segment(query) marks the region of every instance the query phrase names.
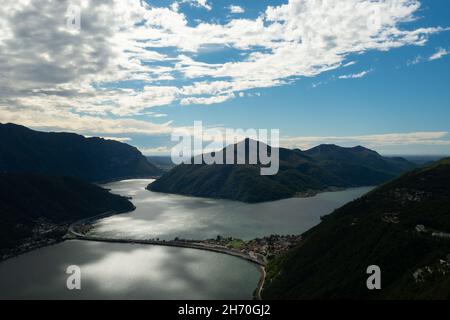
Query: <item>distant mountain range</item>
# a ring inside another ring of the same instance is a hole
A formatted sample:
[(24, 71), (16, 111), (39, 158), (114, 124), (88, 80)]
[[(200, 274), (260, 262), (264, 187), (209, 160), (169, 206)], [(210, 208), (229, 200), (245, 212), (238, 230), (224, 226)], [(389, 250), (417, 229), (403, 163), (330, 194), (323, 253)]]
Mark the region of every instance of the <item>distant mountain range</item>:
[(52, 177), (33, 174), (12, 174), (0, 173), (0, 260), (5, 255), (16, 254), (53, 241), (58, 241), (66, 232), (68, 224), (76, 220), (97, 215), (109, 211), (129, 211), (134, 209), (133, 204), (125, 198), (111, 193), (107, 190), (92, 184), (74, 178), (64, 177)]
[[(346, 148), (333, 145), (321, 145), (306, 151), (279, 148), (280, 166), (278, 174), (271, 176), (260, 176), (260, 164), (248, 164), (248, 152), (251, 145), (250, 140), (246, 139), (239, 144), (245, 144), (246, 155), (245, 164), (240, 165), (236, 164), (226, 165), (186, 164), (178, 165), (148, 186), (148, 189), (153, 191), (203, 197), (220, 198), (235, 200), (251, 203), (261, 202), (293, 197), (300, 194), (305, 195), (334, 188), (342, 188), (378, 185), (390, 180), (402, 173), (415, 167), (416, 165), (402, 158), (389, 158), (381, 156), (376, 152), (360, 146), (352, 148)], [(223, 151), (225, 155), (228, 148), (234, 148), (235, 155), (240, 146), (236, 145), (227, 146)]]
[[(322, 223), (304, 234), (303, 239), (299, 245), (286, 254), (271, 261), (267, 269), (267, 277), (263, 295), (265, 299), (412, 299), (450, 299), (450, 157), (419, 169), (409, 172), (362, 197), (342, 207), (323, 219)], [(369, 276), (365, 271), (369, 265), (378, 265), (381, 270), (381, 290), (367, 290), (366, 281)]]
[(172, 161), (171, 156), (147, 156), (148, 161), (153, 164), (160, 169), (165, 172), (169, 171), (170, 170), (176, 166)]
[(76, 177), (91, 182), (103, 182), (127, 178), (148, 177), (160, 175), (162, 171), (147, 160), (136, 148), (121, 142), (94, 137), (90, 138), (71, 133), (51, 133), (36, 131), (16, 124), (0, 124), (0, 172), (8, 172), (35, 173), (47, 175)]

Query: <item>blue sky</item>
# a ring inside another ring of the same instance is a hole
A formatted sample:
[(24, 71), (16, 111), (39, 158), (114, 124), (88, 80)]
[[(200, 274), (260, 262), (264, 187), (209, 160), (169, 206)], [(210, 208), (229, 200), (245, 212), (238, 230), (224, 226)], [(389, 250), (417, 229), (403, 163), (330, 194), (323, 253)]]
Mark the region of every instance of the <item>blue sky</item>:
[[(55, 8), (51, 0), (44, 0), (41, 8), (19, 6), (14, 0), (4, 6), (0, 25), (11, 31), (0, 38), (0, 68), (9, 71), (0, 83), (0, 122), (16, 122), (42, 130), (73, 131), (87, 135), (98, 135), (124, 141), (138, 147), (146, 154), (168, 154), (170, 150), (170, 129), (188, 128), (198, 119), (209, 127), (280, 129), (283, 146), (307, 148), (320, 143), (334, 143), (346, 146), (362, 144), (385, 154), (450, 154), (450, 2), (438, 0), (389, 0), (383, 1), (345, 0), (338, 6), (313, 0), (257, 1), (165, 0), (149, 1), (145, 4), (132, 0), (119, 2), (111, 0), (108, 12), (96, 1), (78, 1), (81, 9), (81, 28), (61, 34), (61, 28), (39, 32), (39, 40), (32, 44), (26, 33), (37, 32), (41, 23), (66, 7)], [(16, 14), (21, 12), (31, 17), (41, 16), (35, 24), (22, 22)], [(18, 50), (25, 41), (29, 48)], [(47, 68), (29, 67), (33, 63)], [(55, 18), (52, 23), (66, 23)]]

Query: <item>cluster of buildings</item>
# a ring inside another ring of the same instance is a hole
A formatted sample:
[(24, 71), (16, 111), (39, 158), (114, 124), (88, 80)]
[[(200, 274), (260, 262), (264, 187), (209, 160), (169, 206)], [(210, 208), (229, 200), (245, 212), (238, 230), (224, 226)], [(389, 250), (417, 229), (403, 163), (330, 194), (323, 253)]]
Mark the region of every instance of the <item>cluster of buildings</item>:
[(419, 190), (415, 190), (404, 188), (396, 188), (394, 189), (389, 191), (390, 196), (391, 196), (396, 200), (400, 202), (404, 205), (410, 202), (420, 202), (424, 200), (426, 198), (430, 198), (431, 194), (427, 192)]
[(251, 256), (262, 256), (268, 259), (284, 252), (297, 245), (302, 239), (301, 235), (272, 235), (261, 238), (258, 238), (247, 241), (230, 237), (221, 237), (219, 236), (215, 239), (211, 239), (200, 241), (204, 244), (225, 247), (231, 250), (236, 250)]
[(284, 252), (297, 245), (302, 239), (301, 235), (271, 235), (266, 237), (254, 239), (247, 242), (244, 247), (248, 252), (254, 252), (262, 255), (269, 259), (274, 256), (278, 255)]
[(450, 239), (450, 233), (439, 231), (429, 228), (427, 228), (423, 225), (417, 225), (415, 228), (416, 231), (420, 233), (427, 233), (432, 235), (430, 236), (441, 238), (445, 238)]
[(434, 277), (444, 277), (450, 275), (450, 254), (447, 254), (445, 258), (442, 258), (437, 262), (433, 264), (419, 268), (413, 272), (412, 276), (413, 276), (415, 283), (422, 284), (430, 280)]

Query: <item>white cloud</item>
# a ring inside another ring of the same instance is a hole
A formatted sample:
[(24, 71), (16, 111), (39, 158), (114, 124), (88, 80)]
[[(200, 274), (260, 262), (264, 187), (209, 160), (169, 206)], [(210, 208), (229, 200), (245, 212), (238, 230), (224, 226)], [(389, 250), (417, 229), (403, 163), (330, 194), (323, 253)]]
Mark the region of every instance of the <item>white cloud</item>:
[(245, 12), (245, 11), (241, 6), (235, 5), (231, 5), (227, 8), (229, 9), (230, 13), (235, 14), (240, 14)]
[(127, 137), (116, 137), (106, 136), (102, 136), (104, 137), (100, 137), (107, 140), (111, 140), (121, 142), (126, 142), (131, 141), (131, 138)]
[[(73, 0), (69, 4), (81, 6), (81, 31), (76, 33), (67, 28), (65, 15), (69, 2), (53, 0), (29, 1), (3, 0), (0, 9), (0, 121), (19, 120), (29, 124), (88, 131), (109, 132), (139, 131), (152, 132), (165, 131), (165, 127), (141, 120), (132, 120), (133, 116), (146, 114), (153, 107), (179, 103), (183, 105), (220, 103), (237, 96), (244, 91), (288, 84), (299, 77), (312, 77), (350, 64), (345, 62), (350, 55), (360, 54), (370, 50), (388, 50), (408, 45), (424, 45), (430, 35), (447, 29), (439, 27), (419, 28), (408, 27), (405, 23), (413, 20), (420, 7), (419, 0), (389, 0), (381, 1), (361, 0), (321, 1), (287, 0), (283, 5), (267, 7), (263, 14), (253, 19), (239, 17), (226, 22), (192, 22), (182, 11), (177, 3), (186, 3), (211, 10), (211, 0), (187, 0), (175, 1), (167, 8), (155, 7), (140, 0), (109, 0), (95, 1)], [(232, 48), (240, 52), (240, 58), (214, 64), (196, 61), (198, 54), (211, 48)], [(177, 80), (184, 77), (190, 84), (180, 85)], [(143, 85), (134, 88), (128, 84), (137, 82)]]
[(179, 2), (184, 3), (189, 3), (190, 5), (203, 8), (209, 11), (212, 10), (212, 6), (209, 4), (207, 0), (182, 0)]
[[(268, 8), (264, 16), (254, 20), (236, 19), (223, 26), (202, 23), (196, 28), (185, 27), (183, 34), (190, 37), (190, 41), (185, 41), (181, 38), (176, 38), (181, 49), (197, 51), (202, 45), (225, 45), (244, 50), (257, 46), (265, 47), (269, 52), (251, 52), (244, 61), (230, 62), (219, 65), (199, 64), (193, 61), (184, 65), (181, 71), (190, 78), (205, 76), (213, 77), (230, 78), (234, 81), (244, 80), (249, 81), (258, 80), (253, 83), (253, 89), (263, 82), (271, 86), (283, 83), (282, 79), (294, 76), (314, 76), (324, 71), (340, 67), (346, 54), (357, 53), (372, 49), (385, 50), (409, 44), (424, 45), (427, 35), (443, 30), (439, 28), (424, 28), (411, 31), (398, 30), (397, 25), (402, 21), (410, 21), (413, 13), (420, 7), (417, 1), (401, 1), (395, 5), (389, 1), (383, 4), (376, 2), (368, 2), (363, 6), (358, 6), (362, 2), (346, 1), (344, 6), (320, 5), (314, 6), (315, 1), (303, 6), (301, 1), (291, 1), (286, 5)], [(379, 25), (371, 24), (362, 25), (362, 21), (374, 21), (376, 16), (381, 21)], [(333, 22), (322, 26), (320, 21), (329, 21)], [(334, 25), (331, 30), (326, 25)], [(195, 43), (199, 38), (203, 43)], [(349, 31), (348, 26), (355, 27)], [(372, 14), (378, 10), (377, 16)]]
[(196, 104), (201, 104), (208, 105), (220, 103), (224, 102), (235, 97), (233, 93), (229, 95), (222, 95), (207, 97), (193, 97), (183, 98), (180, 103), (185, 106), (187, 105)]
[(346, 67), (351, 66), (357, 63), (356, 61), (349, 61), (349, 62), (344, 64), (343, 67)]
[[(377, 150), (396, 150), (391, 148), (392, 147), (431, 146), (449, 146), (448, 153), (450, 155), (450, 136), (448, 132), (412, 132), (408, 133), (393, 133), (366, 135), (344, 136), (286, 136), (280, 138), (280, 146), (291, 149), (299, 148), (303, 151), (321, 144), (334, 144), (345, 147), (353, 147), (358, 145)], [(169, 146), (162, 147), (140, 148), (141, 152), (148, 155), (170, 154), (171, 150)], [(226, 130), (220, 126), (214, 129), (222, 133)], [(245, 139), (245, 135), (238, 137), (238, 141)], [(193, 134), (191, 128), (184, 128), (191, 134)], [(225, 142), (214, 137), (221, 145)], [(213, 137), (204, 137), (212, 142)], [(209, 151), (216, 151), (221, 148), (216, 149), (212, 149)]]
[(171, 148), (164, 146), (160, 146), (158, 147), (147, 147), (149, 148), (144, 147), (140, 147), (139, 149), (143, 155), (170, 155), (171, 153)]
[(449, 54), (450, 54), (450, 51), (444, 48), (437, 48), (437, 51), (427, 58), (422, 56), (423, 55), (418, 55), (414, 58), (410, 60), (407, 61), (407, 66), (411, 66), (416, 65), (420, 63), (428, 61), (432, 61), (440, 59)]
[(450, 145), (450, 140), (447, 132), (414, 132), (410, 133), (395, 133), (368, 135), (346, 136), (309, 136), (287, 137), (281, 138), (280, 144), (285, 147), (290, 148), (296, 148), (307, 149), (320, 144), (337, 144), (343, 146), (351, 146), (362, 145), (371, 148), (376, 148), (390, 146), (421, 145)]
[(174, 2), (170, 5), (170, 9), (173, 11), (174, 11), (178, 12), (180, 7), (178, 2)]
[(438, 48), (437, 52), (430, 56), (428, 60), (431, 61), (439, 59), (449, 54), (450, 54), (450, 51), (446, 49), (442, 48)]
[(417, 55), (414, 59), (410, 60), (407, 61), (407, 66), (417, 65), (418, 64), (422, 62), (423, 61), (423, 57), (421, 55)]
[(10, 122), (15, 123), (19, 123), (26, 126), (38, 129), (58, 131), (65, 131), (97, 134), (95, 135), (116, 134), (133, 133), (149, 135), (171, 134), (173, 128), (170, 121), (163, 124), (155, 124), (148, 121), (125, 118), (114, 119), (103, 117), (77, 114), (67, 110), (56, 108), (27, 108), (23, 109), (11, 108), (0, 106), (0, 121), (4, 123)]
[(196, 2), (197, 2), (199, 6), (203, 7), (208, 10), (211, 10), (212, 8), (212, 6), (206, 2), (208, 1), (206, 0), (196, 0)]
[(341, 79), (354, 79), (361, 78), (367, 75), (368, 73), (372, 72), (372, 69), (364, 71), (363, 71), (359, 73), (344, 75), (339, 76), (338, 78)]

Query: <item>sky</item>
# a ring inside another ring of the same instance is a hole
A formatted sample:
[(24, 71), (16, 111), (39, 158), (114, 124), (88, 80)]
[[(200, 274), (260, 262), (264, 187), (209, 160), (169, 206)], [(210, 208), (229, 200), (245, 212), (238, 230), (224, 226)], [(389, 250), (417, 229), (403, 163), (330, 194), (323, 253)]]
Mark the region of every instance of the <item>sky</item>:
[(384, 154), (417, 154), (450, 155), (450, 2), (443, 0), (158, 0), (151, 1), (124, 0), (3, 0), (0, 9), (0, 123), (11, 122), (46, 131), (68, 131), (122, 141), (138, 147), (144, 154), (157, 155), (170, 154), (172, 130), (190, 131), (195, 121), (202, 121), (207, 128), (280, 129), (280, 144), (284, 147), (306, 149), (321, 143), (332, 143), (344, 146), (363, 145)]

